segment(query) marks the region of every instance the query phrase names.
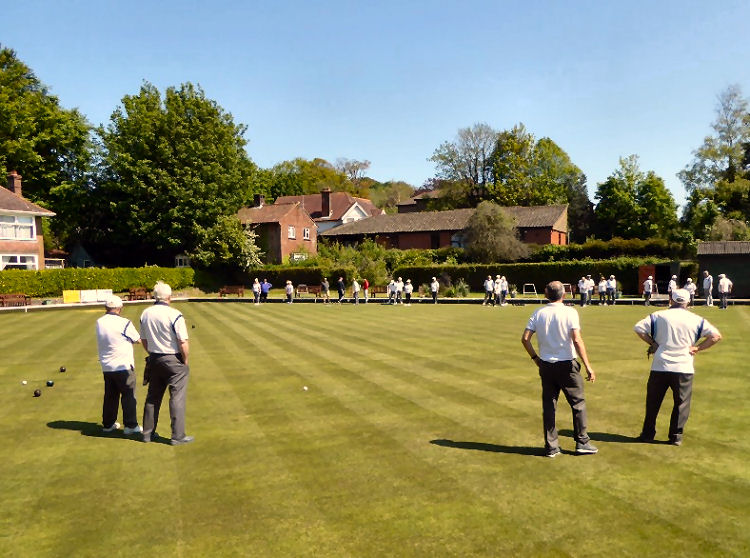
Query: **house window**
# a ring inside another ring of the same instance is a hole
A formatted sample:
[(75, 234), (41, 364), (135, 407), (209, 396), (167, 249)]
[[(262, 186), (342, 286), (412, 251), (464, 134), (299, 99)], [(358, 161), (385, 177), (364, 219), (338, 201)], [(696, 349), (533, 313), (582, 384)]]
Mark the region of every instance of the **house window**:
[(0, 215), (0, 238), (4, 239), (23, 240), (36, 240), (34, 216)]
[(308, 228), (304, 228), (303, 231), (303, 239), (306, 240), (310, 240), (310, 229)]
[(33, 255), (0, 255), (0, 270), (9, 269), (17, 269), (38, 270), (37, 257)]
[(178, 254), (180, 255), (175, 256), (175, 267), (179, 268), (190, 267), (190, 258), (186, 255), (182, 254)]
[(296, 230), (294, 226), (288, 226), (288, 238), (291, 239), (296, 239)]

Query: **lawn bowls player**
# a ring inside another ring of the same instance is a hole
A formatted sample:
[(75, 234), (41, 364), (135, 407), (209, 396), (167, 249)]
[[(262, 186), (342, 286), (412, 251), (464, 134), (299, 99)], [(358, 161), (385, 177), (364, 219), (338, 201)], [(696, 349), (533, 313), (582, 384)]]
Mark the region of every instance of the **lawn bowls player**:
[(123, 412), (124, 434), (129, 435), (142, 432), (137, 420), (137, 405), (135, 396), (136, 380), (134, 362), (133, 345), (140, 343), (139, 333), (131, 321), (120, 315), (124, 304), (119, 296), (111, 296), (105, 303), (105, 314), (96, 321), (96, 331), (99, 359), (102, 369), (105, 387), (102, 412), (103, 432), (113, 432), (121, 427), (116, 421), (120, 404)]
[[(542, 385), (543, 417), (545, 444), (545, 456), (554, 458), (560, 451), (556, 422), (556, 409), (560, 391), (562, 390), (572, 410), (576, 454), (595, 454), (599, 450), (591, 444), (587, 431), (587, 417), (582, 377), (580, 371), (579, 356), (586, 369), (588, 381), (595, 382), (596, 375), (588, 360), (586, 349), (580, 331), (580, 321), (577, 309), (563, 305), (564, 288), (561, 282), (553, 281), (546, 286), (545, 293), (549, 303), (536, 311), (531, 317), (523, 333), (521, 341), (528, 354), (537, 366)], [(538, 338), (539, 354), (535, 350), (531, 341), (532, 337), (536, 332)]]
[(169, 387), (170, 397), (169, 403), (172, 435), (170, 443), (176, 445), (192, 442), (194, 438), (185, 434), (185, 411), (189, 370), (188, 362), (189, 354), (188, 334), (184, 317), (179, 311), (170, 306), (172, 291), (170, 286), (162, 282), (158, 282), (153, 289), (153, 296), (156, 302), (142, 313), (140, 323), (142, 342), (149, 355), (149, 381), (143, 420), (143, 442), (152, 442), (158, 421), (159, 411), (165, 391)]
[(676, 289), (672, 291), (669, 309), (655, 312), (636, 323), (634, 329), (637, 335), (650, 346), (650, 352), (655, 353), (647, 385), (646, 406), (645, 418), (639, 440), (645, 442), (652, 442), (656, 434), (656, 422), (660, 407), (667, 390), (671, 388), (674, 403), (669, 426), (669, 442), (674, 445), (681, 445), (685, 426), (689, 415), (694, 373), (694, 354), (708, 349), (720, 341), (721, 337), (719, 330), (703, 318), (686, 309), (691, 295), (684, 289)]

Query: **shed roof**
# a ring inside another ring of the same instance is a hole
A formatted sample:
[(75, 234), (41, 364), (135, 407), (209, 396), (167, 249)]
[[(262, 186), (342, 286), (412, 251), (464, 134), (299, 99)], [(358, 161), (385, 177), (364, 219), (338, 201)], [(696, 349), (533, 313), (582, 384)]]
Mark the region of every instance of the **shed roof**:
[(275, 200), (274, 205), (279, 204), (300, 203), (302, 207), (306, 210), (313, 220), (335, 221), (340, 220), (351, 207), (356, 203), (366, 212), (368, 216), (380, 215), (384, 212), (372, 203), (369, 199), (356, 197), (346, 192), (330, 192), (330, 216), (322, 214), (323, 199), (323, 194), (311, 194), (291, 196), (281, 196)]
[(3, 187), (0, 187), (0, 210), (30, 214), (36, 216), (51, 217), (56, 214), (33, 203)]
[(697, 243), (697, 252), (699, 256), (704, 255), (743, 255), (750, 254), (750, 241), (707, 241)]
[(265, 205), (261, 207), (245, 207), (240, 209), (237, 214), (239, 219), (242, 224), (253, 223), (257, 224), (264, 223), (279, 223), (282, 219), (299, 205), (298, 203), (291, 203), (287, 204), (281, 204)]

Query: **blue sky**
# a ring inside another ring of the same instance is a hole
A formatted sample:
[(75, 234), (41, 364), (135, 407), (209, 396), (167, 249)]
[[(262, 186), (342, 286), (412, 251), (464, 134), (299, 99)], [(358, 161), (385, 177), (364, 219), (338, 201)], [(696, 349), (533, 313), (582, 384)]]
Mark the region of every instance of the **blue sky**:
[(404, 180), (418, 187), (436, 172), (428, 159), (441, 142), (453, 139), (457, 130), (481, 121), (502, 130), (522, 121), (536, 137), (550, 136), (587, 175), (590, 194), (618, 165), (618, 157), (639, 154), (642, 170), (653, 170), (663, 177), (680, 204), (685, 192), (675, 174), (692, 160), (692, 152), (710, 132), (718, 93), (735, 83), (750, 97), (750, 31), (750, 3), (730, 0), (717, 2), (667, 1), (592, 2), (580, 1), (347, 2), (65, 1), (0, 1), (0, 43), (14, 49), (67, 108), (78, 107), (92, 124), (105, 123), (124, 95), (136, 93), (145, 79), (162, 89), (189, 81), (201, 85), (207, 94), (247, 127), (248, 153), (263, 168), (293, 157), (370, 159), (369, 175), (378, 180)]

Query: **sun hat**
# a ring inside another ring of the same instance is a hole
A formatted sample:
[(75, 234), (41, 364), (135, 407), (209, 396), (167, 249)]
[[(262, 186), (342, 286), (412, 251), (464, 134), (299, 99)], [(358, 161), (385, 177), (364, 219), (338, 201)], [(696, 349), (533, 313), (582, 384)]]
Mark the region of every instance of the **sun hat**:
[(123, 301), (119, 296), (113, 295), (107, 299), (105, 303), (105, 307), (109, 309), (122, 308), (123, 306)]
[(680, 304), (687, 304), (690, 300), (690, 296), (689, 292), (685, 289), (674, 289), (672, 292), (672, 300)]

